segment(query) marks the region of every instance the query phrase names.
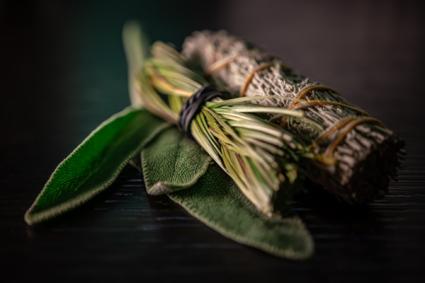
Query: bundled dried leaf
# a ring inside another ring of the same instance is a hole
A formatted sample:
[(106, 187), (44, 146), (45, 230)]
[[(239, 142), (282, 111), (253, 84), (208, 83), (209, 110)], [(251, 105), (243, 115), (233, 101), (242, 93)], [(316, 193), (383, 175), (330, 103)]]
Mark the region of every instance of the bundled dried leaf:
[(183, 54), (190, 61), (201, 65), (205, 73), (209, 74), (216, 82), (234, 93), (249, 97), (266, 96), (270, 98), (258, 102), (271, 106), (278, 106), (292, 110), (304, 110), (305, 116), (310, 119), (298, 120), (283, 118), (274, 120), (280, 125), (290, 129), (307, 142), (315, 153), (320, 155), (319, 159), (313, 160), (305, 166), (305, 173), (314, 181), (322, 185), (325, 189), (350, 202), (363, 202), (371, 200), (386, 192), (390, 177), (395, 176), (401, 146), (401, 142), (393, 132), (384, 126), (382, 122), (370, 116), (363, 110), (348, 103), (335, 91), (294, 72), (283, 64), (281, 60), (268, 54), (246, 42), (225, 32), (213, 32), (205, 31), (195, 33), (186, 39), (183, 48)]

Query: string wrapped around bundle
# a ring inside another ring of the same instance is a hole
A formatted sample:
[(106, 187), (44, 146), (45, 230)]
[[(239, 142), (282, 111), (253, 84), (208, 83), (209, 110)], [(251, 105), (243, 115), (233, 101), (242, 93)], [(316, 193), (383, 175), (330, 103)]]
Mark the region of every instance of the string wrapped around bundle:
[[(142, 66), (132, 79), (132, 88), (134, 92), (134, 101), (139, 101), (141, 105), (154, 114), (173, 124), (178, 125), (182, 132), (197, 142), (224, 171), (230, 176), (246, 198), (258, 211), (267, 216), (278, 216), (280, 208), (275, 203), (287, 201), (298, 184), (298, 163), (303, 159), (314, 158), (301, 141), (288, 131), (268, 121), (268, 117), (272, 114), (281, 117), (303, 119), (303, 110), (289, 110), (278, 107), (260, 105), (251, 102), (259, 98), (251, 98), (229, 97), (228, 93), (221, 91), (214, 87), (210, 86), (204, 78), (186, 67), (182, 56), (171, 47), (159, 41), (152, 46), (151, 57), (145, 60)], [(137, 37), (130, 33), (127, 46), (132, 46), (132, 40)]]
[(321, 185), (325, 189), (349, 202), (360, 203), (370, 201), (386, 193), (389, 181), (396, 173), (403, 144), (398, 137), (379, 120), (369, 115), (363, 110), (349, 103), (334, 90), (298, 74), (283, 64), (280, 59), (270, 55), (246, 42), (223, 31), (217, 32), (204, 31), (196, 32), (185, 40), (182, 52), (186, 59), (194, 64), (199, 64), (205, 73), (211, 76), (217, 84), (223, 86), (232, 93), (236, 93), (241, 96), (252, 97), (265, 96), (269, 98), (255, 102), (265, 105), (281, 107), (290, 110), (303, 110), (305, 117), (310, 119), (275, 118), (274, 122), (291, 131), (307, 143), (312, 151), (321, 157), (308, 160), (304, 167), (304, 173), (313, 181)]

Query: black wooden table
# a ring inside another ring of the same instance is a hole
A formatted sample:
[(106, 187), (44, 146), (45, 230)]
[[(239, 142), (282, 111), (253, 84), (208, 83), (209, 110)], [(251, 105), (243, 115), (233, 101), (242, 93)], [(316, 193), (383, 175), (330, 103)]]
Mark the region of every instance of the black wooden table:
[[(204, 7), (202, 1), (97, 1), (69, 4), (53, 1), (0, 1), (1, 123), (0, 148), (0, 281), (93, 281), (104, 282), (189, 280), (193, 281), (326, 282), (373, 282), (422, 282), (425, 259), (425, 205), (424, 96), (425, 40), (423, 8), (419, 1), (358, 1), (354, 3), (335, 1), (294, 3), (282, 1), (211, 1), (210, 7)], [(185, 35), (196, 29), (207, 28), (225, 28), (246, 38), (283, 57), (287, 63), (304, 73), (337, 89), (349, 99), (384, 121), (406, 140), (408, 153), (397, 182), (391, 183), (389, 196), (363, 209), (352, 209), (317, 191), (298, 202), (296, 208), (315, 238), (317, 255), (305, 262), (294, 262), (273, 257), (230, 241), (209, 229), (164, 197), (147, 197), (140, 176), (134, 169), (127, 168), (111, 188), (84, 207), (48, 224), (33, 228), (24, 225), (23, 215), (55, 166), (99, 123), (128, 104), (125, 60), (122, 51), (120, 33), (122, 24), (129, 18), (139, 19), (151, 37), (180, 44)]]

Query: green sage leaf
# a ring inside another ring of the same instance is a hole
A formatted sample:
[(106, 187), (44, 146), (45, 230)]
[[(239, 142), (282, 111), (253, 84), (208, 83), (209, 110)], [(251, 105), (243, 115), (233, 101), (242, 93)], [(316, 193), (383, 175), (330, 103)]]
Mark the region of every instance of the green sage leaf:
[(135, 109), (130, 107), (114, 115), (104, 122), (97, 128), (64, 160), (59, 164), (30, 208), (25, 215), (25, 221), (31, 225), (52, 218), (84, 203), (94, 196), (108, 187), (116, 178), (119, 173), (127, 163), (147, 142), (168, 125), (164, 122), (143, 109)]
[(190, 214), (214, 230), (235, 241), (249, 246), (254, 247), (274, 255), (291, 259), (305, 259), (312, 255), (314, 248), (313, 239), (299, 217), (292, 217), (276, 219), (268, 219), (263, 217), (253, 208), (239, 191), (236, 186), (226, 174), (217, 165), (211, 165), (206, 173), (198, 181), (192, 188), (178, 192), (173, 193), (168, 195), (172, 200), (180, 205)]
[(206, 172), (211, 159), (202, 149), (199, 145), (186, 137), (174, 127), (170, 127), (155, 137), (142, 151), (142, 167), (145, 174), (145, 181), (147, 193), (151, 195), (158, 195), (168, 193), (187, 188), (195, 184), (198, 179)]

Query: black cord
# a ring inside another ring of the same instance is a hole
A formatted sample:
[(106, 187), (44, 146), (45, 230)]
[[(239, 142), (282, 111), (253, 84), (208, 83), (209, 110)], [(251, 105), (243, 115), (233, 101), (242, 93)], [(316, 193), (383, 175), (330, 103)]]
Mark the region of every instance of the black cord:
[(196, 116), (202, 107), (206, 102), (211, 100), (214, 98), (219, 97), (224, 98), (228, 96), (228, 93), (219, 91), (210, 85), (206, 85), (194, 93), (185, 103), (180, 113), (178, 124), (179, 127), (187, 136), (192, 137), (190, 127), (192, 121)]

